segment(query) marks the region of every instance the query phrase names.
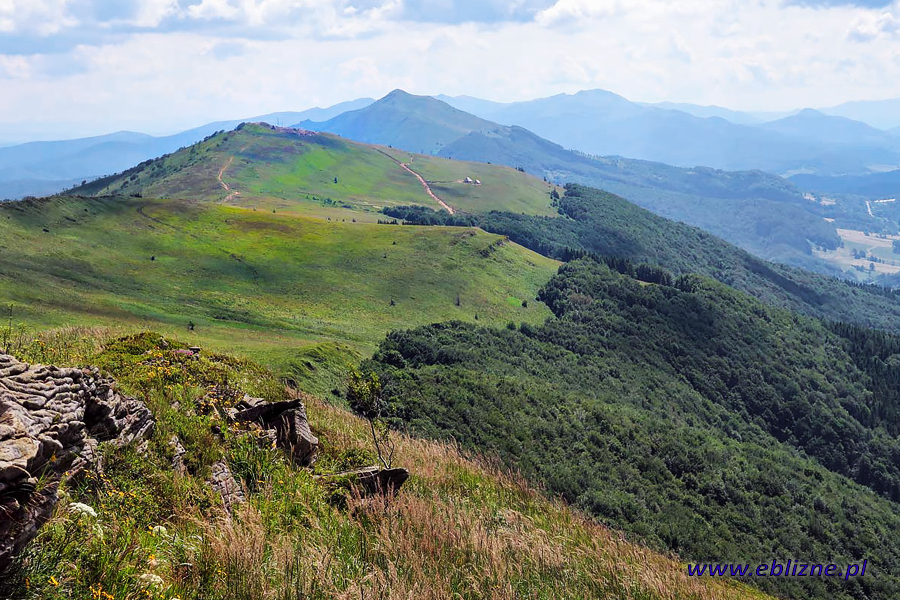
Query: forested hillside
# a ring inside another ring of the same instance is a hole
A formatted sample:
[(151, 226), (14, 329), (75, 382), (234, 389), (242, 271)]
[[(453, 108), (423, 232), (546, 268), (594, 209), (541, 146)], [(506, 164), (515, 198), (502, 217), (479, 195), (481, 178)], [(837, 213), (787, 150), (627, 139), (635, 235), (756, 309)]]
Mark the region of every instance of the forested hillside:
[(634, 262), (653, 264), (672, 271), (677, 275), (695, 273), (708, 276), (775, 306), (783, 307), (816, 317), (857, 323), (900, 333), (900, 293), (873, 286), (861, 286), (834, 278), (764, 261), (698, 228), (665, 219), (610, 193), (578, 185), (569, 185), (558, 203), (559, 213), (568, 218), (549, 218), (494, 211), (484, 214), (450, 216), (419, 207), (397, 207), (385, 209), (386, 214), (412, 223), (454, 225), (474, 225), (491, 232), (506, 235), (515, 242), (548, 256), (564, 260), (586, 253), (629, 259)]
[(396, 422), (430, 437), (455, 439), (468, 448), (489, 449), (566, 499), (610, 524), (695, 561), (766, 562), (778, 557), (842, 563), (869, 558), (874, 577), (849, 582), (807, 578), (754, 580), (753, 584), (792, 598), (896, 598), (900, 588), (896, 575), (900, 562), (900, 476), (896, 430), (897, 395), (884, 382), (897, 380), (898, 339), (856, 328), (823, 323), (766, 305), (700, 275), (666, 277), (657, 269), (634, 269), (635, 274), (663, 284), (646, 282), (614, 271), (602, 262), (584, 258), (563, 266), (539, 294), (556, 315), (541, 327), (511, 324), (505, 329), (488, 329), (460, 323), (438, 324), (390, 335), (366, 367), (377, 372), (384, 386), (385, 408)]

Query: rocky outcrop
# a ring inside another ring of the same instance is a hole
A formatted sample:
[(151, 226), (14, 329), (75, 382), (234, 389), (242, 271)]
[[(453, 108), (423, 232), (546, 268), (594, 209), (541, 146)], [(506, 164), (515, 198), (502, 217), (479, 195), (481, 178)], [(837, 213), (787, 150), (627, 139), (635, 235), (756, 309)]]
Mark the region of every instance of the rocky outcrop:
[[(319, 444), (318, 440), (311, 432), (302, 400), (298, 398), (288, 401), (269, 403), (262, 399), (246, 395), (235, 406), (224, 412), (229, 421), (234, 423), (251, 424), (258, 429), (260, 441), (283, 449), (299, 466), (309, 466), (313, 464)], [(222, 497), (226, 510), (231, 514), (236, 506), (246, 501), (246, 496), (240, 483), (235, 478), (225, 461), (220, 461), (211, 466), (210, 486)], [(179, 454), (176, 448), (176, 459)]]
[(124, 445), (149, 436), (154, 424), (150, 412), (143, 403), (117, 393), (114, 380), (101, 377), (96, 369), (60, 368), (22, 363), (11, 356), (0, 354), (0, 570), (6, 568), (12, 559), (36, 534), (38, 529), (51, 515), (58, 499), (57, 491), (61, 481), (98, 461), (97, 446), (102, 442)]
[(319, 443), (318, 439), (311, 432), (303, 402), (298, 398), (288, 401), (269, 403), (261, 399), (245, 396), (235, 407), (229, 410), (228, 417), (233, 421), (255, 423), (267, 432), (269, 438), (280, 448), (286, 451), (298, 466), (309, 466), (314, 463)]
[(174, 435), (169, 441), (169, 446), (172, 450), (174, 454), (171, 464), (174, 471), (184, 476), (187, 472), (184, 460), (187, 451), (181, 443), (177, 435)]

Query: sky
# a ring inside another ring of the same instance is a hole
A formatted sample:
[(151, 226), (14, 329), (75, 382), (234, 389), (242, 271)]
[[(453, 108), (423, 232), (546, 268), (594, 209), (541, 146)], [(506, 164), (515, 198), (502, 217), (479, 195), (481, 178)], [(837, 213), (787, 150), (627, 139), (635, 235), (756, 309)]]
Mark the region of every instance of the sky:
[(634, 100), (687, 102), (758, 111), (830, 106), (851, 100), (900, 97), (900, 2), (823, 0), (273, 0), (0, 0), (0, 142), (68, 138), (128, 129), (153, 134), (171, 133), (212, 121), (328, 105), (360, 97), (380, 97), (396, 88), (419, 94), (469, 95), (499, 101), (514, 101), (601, 87)]

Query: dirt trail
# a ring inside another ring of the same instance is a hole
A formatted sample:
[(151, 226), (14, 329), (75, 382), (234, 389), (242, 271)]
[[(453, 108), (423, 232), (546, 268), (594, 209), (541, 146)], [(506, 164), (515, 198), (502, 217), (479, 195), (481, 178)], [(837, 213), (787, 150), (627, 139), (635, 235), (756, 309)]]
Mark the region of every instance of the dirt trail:
[(404, 163), (388, 153), (381, 150), (377, 150), (395, 162), (404, 169), (416, 177), (422, 185), (426, 193), (450, 214), (452, 215), (455, 213), (454, 209), (435, 194), (426, 180), (409, 166), (410, 163)]
[[(232, 155), (223, 167), (219, 171), (216, 178), (224, 190), (230, 192), (223, 201), (227, 202), (241, 195), (239, 191), (232, 191), (229, 185), (224, 181), (223, 177), (227, 169), (231, 167), (235, 159), (235, 155)], [(243, 146), (238, 152), (242, 152), (246, 150), (247, 146)]]
[(223, 180), (223, 176), (225, 172), (233, 163), (235, 157), (231, 156), (226, 164), (222, 167), (218, 173), (217, 178), (220, 184), (226, 191), (231, 190), (227, 183)]

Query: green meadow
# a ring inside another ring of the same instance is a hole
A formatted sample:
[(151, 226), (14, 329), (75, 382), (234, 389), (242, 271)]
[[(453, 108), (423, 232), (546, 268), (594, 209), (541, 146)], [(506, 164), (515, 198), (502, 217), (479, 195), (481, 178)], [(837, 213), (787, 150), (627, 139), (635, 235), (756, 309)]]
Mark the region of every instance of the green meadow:
[(452, 319), (501, 325), (509, 321), (540, 323), (551, 313), (534, 299), (538, 289), (556, 271), (558, 263), (481, 230), (340, 222), (209, 203), (124, 197), (85, 198), (59, 197), (0, 205), (0, 300), (5, 320), (38, 329), (76, 324), (149, 328), (220, 348), (262, 358), (265, 363), (283, 366), (314, 345), (346, 349), (350, 355), (368, 354), (387, 331)]

